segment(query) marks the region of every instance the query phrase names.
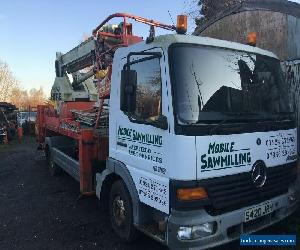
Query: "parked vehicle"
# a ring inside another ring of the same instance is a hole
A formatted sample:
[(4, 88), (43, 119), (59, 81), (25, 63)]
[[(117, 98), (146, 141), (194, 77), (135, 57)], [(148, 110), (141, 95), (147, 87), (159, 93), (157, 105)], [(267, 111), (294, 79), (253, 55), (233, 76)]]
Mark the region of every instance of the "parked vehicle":
[(37, 113), (33, 111), (29, 112), (30, 111), (22, 111), (18, 113), (18, 126), (21, 127), (27, 122), (36, 122), (36, 117)]
[(5, 115), (3, 111), (2, 110), (1, 108), (0, 110), (0, 143), (4, 143), (5, 139), (7, 135), (6, 127), (7, 123), (7, 120)]
[(23, 128), (25, 134), (35, 134), (35, 128), (37, 112), (35, 111), (23, 111), (18, 113), (18, 126)]
[(16, 109), (15, 105), (5, 102), (0, 102), (0, 142), (4, 142), (4, 140), (8, 140), (9, 141), (13, 139), (16, 133), (16, 122), (17, 124), (16, 117), (16, 113), (17, 107)]
[[(97, 195), (102, 206), (108, 209), (112, 227), (116, 234), (125, 241), (133, 241), (137, 236), (138, 230), (173, 248), (190, 248), (203, 249), (223, 244), (238, 238), (241, 233), (251, 233), (284, 219), (296, 209), (297, 201), (294, 184), (297, 174), (297, 136), (294, 113), (290, 106), (286, 87), (279, 60), (273, 53), (251, 46), (208, 38), (185, 35), (186, 29), (186, 16), (179, 16), (176, 27), (128, 14), (116, 14), (109, 17), (94, 30), (92, 37), (65, 54), (57, 53), (56, 68), (56, 77), (51, 93), (52, 99), (56, 101), (56, 107), (45, 105), (38, 106), (37, 125), (37, 141), (44, 150), (52, 176), (64, 170), (79, 181), (82, 195)], [(128, 18), (150, 25), (150, 36), (144, 41), (133, 33)], [(121, 17), (125, 20), (108, 33), (104, 27), (113, 17)], [(175, 30), (179, 33), (154, 37), (154, 27)], [(94, 94), (92, 83), (97, 83), (98, 99)], [(77, 72), (88, 67), (86, 74)], [(68, 73), (75, 75), (71, 83)]]

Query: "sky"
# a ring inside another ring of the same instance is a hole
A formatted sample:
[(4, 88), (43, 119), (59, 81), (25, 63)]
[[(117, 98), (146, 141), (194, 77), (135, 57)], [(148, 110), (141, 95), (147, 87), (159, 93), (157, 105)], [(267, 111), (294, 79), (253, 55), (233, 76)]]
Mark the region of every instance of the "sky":
[[(16, 0), (12, 1), (8, 0), (0, 0), (0, 60), (5, 61), (9, 66), (16, 78), (20, 81), (20, 85), (26, 89), (42, 87), (49, 96), (55, 76), (55, 70), (54, 65), (56, 51), (67, 52), (79, 44), (85, 36), (91, 35), (92, 30), (105, 19), (108, 15), (118, 12), (125, 12), (157, 20), (168, 24), (172, 22), (168, 13), (168, 9), (176, 23), (176, 15), (182, 12), (184, 4), (184, 0), (154, 0), (150, 1), (132, 0), (107, 1), (99, 0)], [(147, 26), (138, 26), (136, 33), (145, 37), (149, 30)]]
[[(8, 63), (15, 77), (20, 81), (20, 85), (25, 89), (36, 88), (42, 86), (46, 94), (49, 95), (55, 76), (54, 64), (56, 51), (66, 52), (78, 45), (83, 38), (90, 35), (93, 29), (103, 20), (111, 14), (118, 12), (126, 12), (152, 19), (168, 24), (172, 24), (172, 20), (176, 23), (176, 16), (186, 11), (184, 0), (109, 0), (85, 0), (87, 1), (77, 0), (0, 0), (0, 60), (4, 61)], [(133, 33), (146, 37), (148, 33), (148, 27), (139, 25)], [(300, 3), (300, 0), (294, 1)], [(159, 35), (164, 32), (158, 32)]]

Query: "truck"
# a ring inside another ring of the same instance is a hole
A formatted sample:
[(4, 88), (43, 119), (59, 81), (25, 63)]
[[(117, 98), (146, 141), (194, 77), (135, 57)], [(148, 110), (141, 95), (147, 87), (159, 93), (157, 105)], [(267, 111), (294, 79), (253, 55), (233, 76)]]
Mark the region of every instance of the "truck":
[[(271, 225), (289, 216), (297, 208), (298, 200), (295, 185), (297, 174), (297, 135), (294, 111), (289, 101), (287, 89), (278, 58), (272, 53), (253, 46), (204, 37), (186, 35), (187, 25), (187, 16), (178, 16), (176, 25), (167, 25), (153, 20), (117, 12), (104, 20), (93, 32), (91, 37), (67, 53), (58, 53), (55, 63), (56, 78), (50, 94), (56, 105), (42, 105), (37, 107), (37, 142), (44, 151), (51, 175), (57, 175), (63, 170), (79, 181), (81, 195), (86, 196), (96, 195), (102, 208), (108, 212), (113, 230), (122, 240), (130, 242), (136, 239), (140, 231), (172, 249), (204, 249), (224, 244), (239, 238), (240, 234), (249, 234)], [(133, 34), (133, 27), (129, 20), (149, 25), (149, 35), (145, 40)], [(155, 28), (162, 28), (175, 33), (155, 36)], [(109, 24), (116, 18), (121, 18), (122, 22), (118, 24)]]
[(17, 121), (18, 127), (22, 128), (25, 135), (26, 134), (34, 135), (35, 131), (36, 115), (37, 115), (36, 111), (36, 107), (30, 107), (29, 106), (28, 111), (23, 110), (17, 113)]

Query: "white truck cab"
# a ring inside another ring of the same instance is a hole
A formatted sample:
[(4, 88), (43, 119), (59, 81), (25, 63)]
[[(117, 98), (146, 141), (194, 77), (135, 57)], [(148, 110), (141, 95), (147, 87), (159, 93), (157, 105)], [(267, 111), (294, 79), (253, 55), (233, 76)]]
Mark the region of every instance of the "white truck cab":
[(116, 211), (120, 218), (113, 226), (121, 237), (130, 238), (130, 227), (122, 228), (122, 220), (127, 220), (135, 227), (172, 248), (193, 248), (202, 249), (219, 245), (238, 238), (240, 234), (254, 232), (285, 218), (295, 210), (297, 201), (294, 185), (297, 173), (297, 139), (294, 115), (289, 103), (288, 93), (277, 57), (272, 53), (255, 47), (208, 38), (174, 34), (156, 37), (152, 42), (142, 42), (116, 51), (114, 57), (110, 99), (109, 128), (109, 156), (105, 170), (96, 175), (96, 193), (102, 202), (113, 172), (121, 176), (131, 198), (129, 207), (121, 196), (115, 199)]

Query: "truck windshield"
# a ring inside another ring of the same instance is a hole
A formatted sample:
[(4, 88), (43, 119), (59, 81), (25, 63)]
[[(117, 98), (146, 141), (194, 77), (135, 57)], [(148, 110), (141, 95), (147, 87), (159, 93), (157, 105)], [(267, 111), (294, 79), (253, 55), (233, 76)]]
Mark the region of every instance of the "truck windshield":
[(282, 119), (291, 113), (287, 89), (284, 79), (279, 60), (265, 56), (240, 51), (195, 45), (178, 44), (171, 47), (170, 58), (173, 91), (175, 99), (175, 110), (179, 124), (188, 124), (218, 121), (226, 119), (234, 120), (261, 119)]

